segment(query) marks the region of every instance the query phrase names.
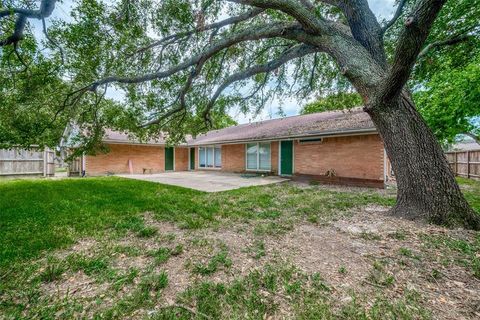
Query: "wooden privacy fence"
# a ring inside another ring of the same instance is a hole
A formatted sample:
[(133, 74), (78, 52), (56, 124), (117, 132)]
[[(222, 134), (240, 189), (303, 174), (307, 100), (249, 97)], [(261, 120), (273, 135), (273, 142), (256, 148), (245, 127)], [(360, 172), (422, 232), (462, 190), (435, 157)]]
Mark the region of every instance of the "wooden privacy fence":
[(83, 157), (77, 157), (75, 158), (69, 162), (68, 167), (68, 176), (81, 176), (82, 174), (82, 165)]
[(41, 150), (37, 147), (33, 147), (29, 149), (14, 148), (12, 149), (0, 149), (0, 177), (13, 176), (53, 176), (55, 172), (54, 151), (47, 149)]
[(478, 150), (461, 151), (451, 152), (447, 152), (446, 155), (450, 165), (453, 171), (456, 175), (461, 176), (468, 178), (480, 178), (480, 149)]

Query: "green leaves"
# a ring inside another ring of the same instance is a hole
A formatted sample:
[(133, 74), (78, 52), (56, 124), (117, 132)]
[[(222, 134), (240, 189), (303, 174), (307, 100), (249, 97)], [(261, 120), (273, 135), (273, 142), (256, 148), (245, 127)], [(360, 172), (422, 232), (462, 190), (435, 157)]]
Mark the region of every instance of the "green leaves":
[(480, 100), (480, 53), (474, 60), (460, 68), (447, 68), (434, 74), (430, 81), (426, 82), (423, 88), (415, 94), (415, 98), (422, 114), (440, 141), (445, 142), (452, 142), (458, 134), (470, 133), (478, 135), (480, 132), (480, 125), (479, 121), (480, 113), (480, 108), (478, 103)]
[(355, 93), (345, 92), (340, 92), (338, 93), (329, 95), (325, 97), (322, 97), (315, 101), (305, 105), (300, 112), (302, 114), (307, 114), (335, 110), (344, 109), (348, 109), (362, 105), (362, 100), (359, 94)]

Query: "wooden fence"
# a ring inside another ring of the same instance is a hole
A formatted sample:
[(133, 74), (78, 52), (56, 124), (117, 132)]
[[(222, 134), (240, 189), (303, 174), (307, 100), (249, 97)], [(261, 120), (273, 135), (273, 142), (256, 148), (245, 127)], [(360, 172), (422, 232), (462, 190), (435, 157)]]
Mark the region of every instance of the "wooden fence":
[(473, 178), (480, 179), (480, 149), (478, 150), (461, 151), (453, 152), (447, 152), (446, 155), (450, 165), (453, 171), (456, 175), (468, 178)]
[(82, 175), (82, 171), (83, 163), (82, 165), (83, 158), (82, 156), (74, 158), (70, 163), (69, 161), (68, 168), (68, 176), (80, 176)]
[(54, 151), (47, 149), (43, 150), (43, 151), (36, 147), (33, 147), (29, 149), (12, 148), (14, 149), (0, 149), (0, 177), (5, 177), (9, 176), (13, 177), (18, 176), (53, 176), (55, 172)]

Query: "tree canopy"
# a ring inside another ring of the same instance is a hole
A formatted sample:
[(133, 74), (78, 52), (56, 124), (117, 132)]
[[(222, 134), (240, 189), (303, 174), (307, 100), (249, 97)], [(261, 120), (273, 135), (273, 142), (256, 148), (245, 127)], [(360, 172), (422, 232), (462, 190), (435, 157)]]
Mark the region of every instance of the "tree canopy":
[[(436, 21), (424, 50), (421, 54), (409, 84), (420, 112), (441, 143), (452, 143), (457, 135), (464, 133), (479, 142), (480, 129), (479, 80), (480, 52), (479, 25), (480, 5), (478, 1), (453, 1), (446, 4)], [(302, 108), (301, 113), (310, 113), (338, 109), (346, 109), (362, 105), (360, 98), (357, 94), (344, 91), (340, 87), (340, 91), (317, 97), (314, 101), (307, 104)], [(399, 31), (394, 29), (389, 35), (393, 37)], [(408, 2), (406, 6), (411, 6), (413, 2)]]
[[(300, 98), (323, 91), (348, 91), (353, 89), (361, 96), (364, 107), (382, 138), (397, 178), (398, 195), (394, 213), (412, 217), (424, 216), (435, 222), (462, 221), (467, 227), (480, 229), (480, 218), (474, 214), (462, 194), (436, 139), (416, 109), (408, 82), (417, 76), (419, 86), (426, 86), (422, 78), (428, 79), (435, 70), (430, 62), (446, 47), (478, 38), (478, 0), (447, 1), (443, 0), (399, 0), (393, 18), (380, 22), (371, 9), (367, 0), (161, 0), (119, 1), (76, 0), (70, 21), (55, 21), (47, 27), (45, 23), (59, 3), (55, 0), (9, 0), (0, 8), (2, 61), (6, 61), (1, 71), (4, 79), (15, 74), (32, 72), (29, 66), (44, 61), (54, 66), (55, 74), (50, 78), (66, 84), (51, 96), (64, 95), (63, 102), (57, 101), (37, 108), (42, 113), (30, 111), (23, 114), (27, 122), (36, 123), (28, 117), (44, 119), (40, 115), (66, 115), (54, 119), (75, 121), (80, 135), (99, 137), (104, 127), (121, 127), (141, 137), (156, 136), (162, 131), (174, 142), (182, 139), (186, 133), (195, 135), (213, 127), (216, 119), (232, 107), (259, 110), (271, 99), (292, 96)], [(25, 44), (31, 38), (30, 21), (42, 21), (44, 38), (41, 47), (36, 40), (31, 51)], [(112, 88), (122, 92), (120, 105), (104, 99)], [(42, 133), (49, 129), (52, 137), (60, 131), (52, 124), (39, 131), (34, 124), (25, 128)], [(11, 81), (0, 90), (7, 96), (15, 93), (16, 81)], [(50, 79), (44, 74), (35, 76), (34, 84), (41, 88), (42, 79)], [(13, 97), (7, 108), (16, 111), (18, 107)], [(12, 124), (8, 121), (2, 128)]]
[[(71, 17), (50, 18), (59, 2), (50, 0), (34, 1), (3, 1), (1, 32), (3, 36), (0, 54), (2, 82), (0, 128), (2, 144), (46, 144), (51, 146), (58, 142), (67, 124), (74, 122), (94, 140), (106, 126), (130, 131), (141, 137), (157, 134), (160, 130), (168, 132), (175, 141), (187, 133), (197, 134), (210, 128), (231, 124), (230, 120), (222, 118), (230, 108), (257, 112), (275, 97), (295, 96), (301, 99), (324, 92), (352, 90), (352, 86), (328, 49), (312, 44), (299, 44), (297, 25), (292, 20), (292, 15), (284, 10), (275, 10), (275, 5), (287, 4), (291, 1), (208, 1), (166, 0), (118, 1), (84, 0), (72, 1)], [(441, 64), (441, 41), (460, 42), (477, 35), (476, 22), (478, 7), (467, 0), (462, 0), (445, 6), (431, 32), (423, 53), (426, 57), (416, 66), (414, 83), (424, 83)], [(311, 15), (337, 23), (337, 29), (352, 22), (341, 1), (323, 1), (314, 6), (308, 1), (290, 2), (300, 8), (313, 9)], [(396, 14), (391, 21), (384, 21), (386, 56), (394, 56), (394, 44), (402, 29), (402, 17), (413, 8), (414, 1), (399, 1)], [(348, 106), (360, 104), (357, 96), (339, 92), (335, 98), (326, 98), (316, 104), (321, 110), (335, 108), (331, 103), (335, 99)], [(33, 28), (33, 20), (41, 20), (42, 27)], [(108, 92), (117, 97), (117, 101), (106, 99)], [(312, 104), (302, 112), (317, 110)], [(238, 3), (258, 5), (249, 7)], [(273, 7), (264, 4), (271, 2)]]
[(325, 97), (319, 97), (314, 101), (306, 104), (300, 111), (301, 114), (307, 114), (326, 111), (335, 110), (350, 109), (356, 107), (362, 106), (362, 101), (361, 96), (354, 92), (339, 92), (337, 93), (330, 94)]
[(480, 125), (479, 121), (480, 113), (480, 56), (463, 66), (455, 68), (446, 68), (434, 74), (430, 80), (425, 83), (425, 87), (415, 95), (420, 111), (440, 141), (452, 143), (457, 135), (462, 134), (469, 136), (480, 143)]

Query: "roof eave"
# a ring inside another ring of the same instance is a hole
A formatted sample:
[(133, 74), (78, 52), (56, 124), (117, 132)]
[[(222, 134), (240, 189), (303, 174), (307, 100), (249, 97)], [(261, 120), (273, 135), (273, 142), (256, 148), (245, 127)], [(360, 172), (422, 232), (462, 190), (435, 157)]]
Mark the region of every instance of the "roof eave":
[(306, 138), (319, 137), (328, 137), (349, 136), (356, 135), (373, 134), (377, 133), (376, 127), (363, 129), (341, 130), (334, 130), (297, 135), (288, 135), (268, 137), (257, 138), (247, 139), (237, 139), (214, 141), (210, 141), (195, 143), (187, 143), (187, 146), (200, 146), (204, 145), (225, 144), (235, 144), (253, 142), (263, 141), (284, 140), (289, 140)]
[(113, 140), (107, 139), (103, 139), (102, 142), (106, 144), (118, 144), (131, 145), (135, 145), (154, 146), (163, 146), (166, 144), (164, 143), (144, 143), (131, 141)]

